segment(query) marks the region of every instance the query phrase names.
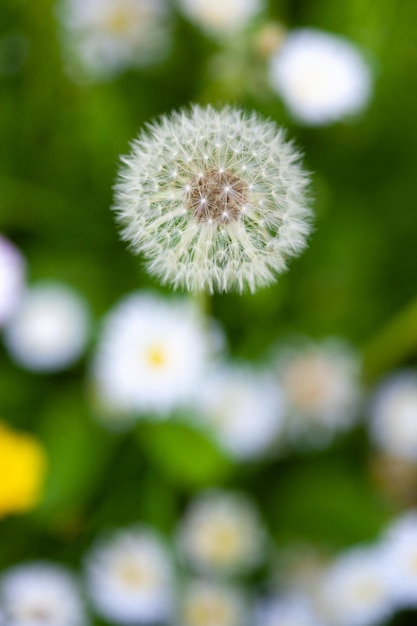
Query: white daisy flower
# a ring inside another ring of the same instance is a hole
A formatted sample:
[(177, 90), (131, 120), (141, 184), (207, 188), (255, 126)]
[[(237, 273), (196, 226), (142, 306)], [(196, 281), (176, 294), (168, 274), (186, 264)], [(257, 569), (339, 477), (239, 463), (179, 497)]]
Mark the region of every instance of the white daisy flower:
[(248, 615), (246, 599), (241, 591), (228, 585), (216, 583), (212, 581), (195, 580), (186, 587), (183, 597), (180, 602), (178, 623), (182, 626), (247, 626), (248, 622)]
[(376, 547), (371, 548), (358, 548), (350, 550), (337, 558), (324, 575), (321, 583), (319, 607), (323, 614), (323, 618), (335, 626), (377, 626), (393, 612), (393, 604), (391, 594), (391, 573), (388, 568), (389, 564), (386, 558), (385, 551)]
[(417, 460), (417, 373), (405, 370), (392, 375), (380, 385), (374, 396), (371, 408), (370, 437), (377, 448), (394, 457), (407, 460)]
[(283, 403), (280, 391), (274, 379), (270, 374), (253, 370), (247, 366), (224, 366), (214, 369), (203, 385), (200, 399), (200, 410), (196, 412), (196, 419), (206, 425), (211, 433), (232, 456), (242, 460), (256, 458), (265, 453), (281, 432), (283, 421)]
[(173, 576), (170, 560), (166, 548), (153, 531), (139, 527), (120, 531), (106, 540), (98, 543), (87, 557), (86, 564), (88, 593), (97, 612), (106, 619), (121, 624), (147, 624), (164, 621), (171, 616), (173, 599)]
[(313, 444), (323, 445), (336, 432), (346, 430), (357, 420), (357, 412), (360, 395), (360, 366), (359, 357), (349, 345), (339, 339), (327, 339), (319, 343), (307, 342), (297, 347), (283, 349), (278, 356), (278, 378), (287, 406), (287, 419), (286, 428), (290, 441), (297, 443), (307, 439)]
[(21, 301), (15, 315), (5, 328), (5, 342), (11, 356), (20, 365), (30, 370), (42, 372), (51, 372), (61, 370), (73, 364), (81, 355), (87, 342), (89, 326), (89, 312), (86, 304), (80, 295), (66, 285), (51, 282), (39, 284), (26, 291), (25, 297)]
[(110, 313), (105, 320), (93, 367), (93, 378), (99, 401), (110, 413), (130, 414), (147, 413), (162, 416), (193, 401), (207, 362), (209, 336), (204, 330), (204, 321), (191, 301), (184, 299), (165, 299), (150, 293), (138, 292), (125, 297)]
[(142, 252), (148, 261), (148, 270), (166, 283), (196, 291), (254, 290), (273, 281), (276, 274), (284, 271), (288, 258), (299, 254), (306, 244), (311, 213), (305, 202), (305, 189), (309, 178), (299, 165), (299, 156), (291, 144), (284, 141), (283, 133), (273, 122), (261, 120), (254, 114), (248, 115), (237, 109), (225, 108), (219, 111), (195, 106), (189, 111), (182, 111), (161, 119), (147, 128), (133, 144), (132, 154), (124, 159), (120, 172), (114, 209), (123, 227), (123, 237), (130, 242), (135, 252)]
[(121, 72), (130, 67), (149, 65), (159, 61), (165, 56), (169, 44), (168, 19), (168, 4), (166, 0), (60, 0), (58, 7), (58, 16), (62, 25), (64, 45), (68, 51), (69, 68), (75, 78), (84, 71), (89, 77), (98, 79), (110, 77)]
[(9, 241), (4, 237), (0, 235), (0, 327), (12, 316), (18, 305), (23, 293), (25, 281), (25, 262), (19, 250)]
[(400, 610), (408, 607), (417, 608), (417, 515), (416, 511), (410, 511), (395, 521), (388, 529), (382, 543), (382, 548), (387, 552), (387, 567), (391, 576), (391, 595), (396, 609)]
[(84, 626), (86, 619), (78, 588), (71, 575), (63, 568), (59, 566), (45, 563), (34, 563), (25, 565), (19, 565), (7, 571), (0, 580), (0, 605), (5, 617), (7, 626)]
[(252, 504), (244, 495), (225, 491), (212, 490), (205, 492), (193, 501), (180, 526), (179, 533), (179, 546), (181, 551), (192, 566), (201, 572), (225, 574), (227, 575), (244, 573), (256, 567), (264, 556), (265, 542), (265, 533), (257, 511)]
[(179, 0), (179, 5), (187, 17), (210, 34), (220, 36), (234, 35), (245, 28), (260, 12), (265, 4), (260, 0)]
[(306, 28), (293, 30), (287, 37), (283, 44), (271, 57), (269, 73), (271, 85), (282, 98), (293, 116), (301, 122), (313, 126), (330, 124), (341, 118), (358, 113), (366, 106), (370, 98), (372, 89), (372, 77), (370, 68), (359, 49), (351, 42), (339, 36), (326, 33), (319, 30)]
[(316, 615), (310, 602), (305, 596), (298, 594), (291, 594), (293, 595), (284, 596), (262, 601), (257, 605), (255, 612), (255, 626), (324, 626), (322, 620)]

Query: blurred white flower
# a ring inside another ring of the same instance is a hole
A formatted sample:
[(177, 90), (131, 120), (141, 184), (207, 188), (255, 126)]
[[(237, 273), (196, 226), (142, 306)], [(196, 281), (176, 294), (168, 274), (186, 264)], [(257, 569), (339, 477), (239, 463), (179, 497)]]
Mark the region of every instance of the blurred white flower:
[(164, 0), (60, 0), (58, 7), (58, 16), (63, 28), (64, 45), (68, 50), (68, 60), (71, 71), (76, 76), (78, 62), (80, 71), (84, 70), (93, 78), (105, 78), (121, 72), (130, 67), (142, 66), (158, 62), (165, 54), (169, 45), (168, 18), (168, 3)]
[(256, 458), (267, 452), (281, 431), (283, 422), (283, 404), (280, 390), (271, 374), (254, 370), (247, 366), (229, 366), (223, 365), (213, 370), (203, 384), (200, 396), (200, 409), (196, 413), (196, 419), (206, 425), (212, 434), (230, 454), (238, 459), (247, 459)]
[(235, 35), (240, 31), (244, 29), (262, 9), (264, 6), (263, 0), (179, 0), (179, 5), (182, 9), (187, 17), (210, 34), (220, 36)]
[(391, 575), (391, 595), (396, 609), (400, 610), (409, 607), (417, 608), (417, 515), (416, 511), (410, 511), (399, 518), (389, 527), (382, 542), (382, 548), (387, 552), (387, 567)]
[(324, 621), (328, 620), (332, 626), (365, 626), (378, 625), (393, 612), (393, 604), (391, 594), (391, 585), (392, 577), (384, 550), (377, 547), (370, 548), (355, 548), (338, 557), (323, 576), (321, 583), (319, 608), (323, 613)]
[(359, 358), (352, 348), (341, 340), (329, 338), (319, 343), (306, 342), (298, 347), (282, 349), (278, 356), (278, 379), (285, 398), (288, 413), (286, 427), (289, 440), (296, 444), (306, 441), (320, 445), (327, 442), (335, 432), (347, 430), (357, 418), (358, 403), (360, 396), (360, 365)]
[(381, 450), (397, 458), (413, 460), (417, 460), (417, 373), (410, 371), (403, 371), (392, 375), (380, 385), (375, 394), (371, 408), (370, 436), (374, 444)]
[(174, 587), (172, 568), (167, 550), (160, 539), (149, 529), (139, 527), (120, 531), (109, 538), (98, 543), (86, 557), (87, 590), (97, 612), (106, 619), (121, 624), (146, 624), (164, 621), (171, 616)]
[[(150, 413), (163, 416), (180, 407), (192, 402), (205, 369), (209, 352), (208, 346), (210, 335), (204, 329), (204, 321), (191, 301), (184, 299), (168, 299), (144, 292), (136, 292), (122, 299), (105, 320), (93, 367), (93, 377), (99, 401), (110, 413)], [(119, 418), (113, 417), (114, 424)]]
[(7, 571), (0, 580), (0, 606), (7, 619), (6, 626), (83, 626), (86, 622), (85, 615), (78, 588), (71, 575), (63, 567), (45, 563), (34, 563), (16, 566)]
[(40, 283), (27, 290), (14, 316), (7, 325), (5, 329), (5, 342), (11, 356), (18, 364), (30, 370), (42, 372), (51, 372), (63, 369), (73, 364), (81, 355), (87, 342), (89, 326), (89, 314), (87, 306), (81, 296), (67, 286), (59, 283)]
[(0, 326), (4, 324), (13, 314), (22, 296), (25, 282), (25, 262), (19, 250), (9, 241), (4, 237), (0, 235)]
[(298, 255), (305, 246), (310, 227), (311, 210), (306, 206), (305, 193), (308, 177), (299, 164), (299, 155), (274, 123), (236, 109), (227, 108), (217, 111), (209, 107), (194, 106), (190, 111), (181, 111), (169, 117), (163, 117), (145, 130), (134, 143), (131, 155), (124, 158), (117, 187), (114, 210), (124, 228), (122, 237), (131, 242), (134, 252), (142, 252), (148, 261), (148, 270), (166, 283), (196, 291), (254, 290), (273, 281), (276, 274), (285, 270), (288, 257)]
[(310, 602), (305, 596), (297, 594), (294, 594), (261, 601), (258, 605), (255, 612), (255, 626), (324, 626), (322, 620), (316, 615)]
[(244, 495), (232, 492), (211, 490), (203, 493), (193, 501), (181, 523), (179, 531), (179, 546), (181, 551), (192, 566), (203, 573), (234, 574), (245, 573), (258, 565), (264, 556), (266, 539), (264, 530), (256, 509), (253, 505)]
[(246, 626), (248, 623), (248, 614), (245, 596), (241, 591), (228, 585), (216, 583), (212, 581), (195, 580), (188, 584), (185, 590), (183, 598), (180, 602), (178, 623), (182, 626)]
[(293, 30), (288, 35), (283, 44), (271, 57), (269, 72), (271, 85), (282, 98), (293, 116), (301, 122), (311, 126), (330, 124), (341, 118), (357, 113), (365, 107), (370, 99), (372, 88), (372, 77), (370, 68), (359, 49), (351, 42), (339, 36), (326, 33), (319, 30), (306, 28)]

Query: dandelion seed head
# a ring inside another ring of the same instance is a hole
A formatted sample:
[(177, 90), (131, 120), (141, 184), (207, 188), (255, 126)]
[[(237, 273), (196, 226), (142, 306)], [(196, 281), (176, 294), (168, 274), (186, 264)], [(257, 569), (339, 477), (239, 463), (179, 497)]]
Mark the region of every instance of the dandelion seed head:
[[(254, 114), (247, 115), (238, 109), (226, 108), (219, 111), (195, 106), (189, 111), (182, 111), (160, 119), (143, 132), (133, 144), (131, 154), (123, 159), (116, 188), (114, 208), (125, 240), (129, 241), (134, 252), (143, 254), (147, 261), (148, 270), (166, 283), (193, 291), (254, 290), (275, 280), (277, 274), (285, 270), (288, 258), (299, 254), (304, 247), (310, 230), (311, 212), (306, 203), (307, 175), (299, 163), (299, 155), (273, 122), (261, 120)], [(165, 233), (177, 230), (178, 238), (168, 240)], [(168, 174), (176, 171), (175, 179)]]

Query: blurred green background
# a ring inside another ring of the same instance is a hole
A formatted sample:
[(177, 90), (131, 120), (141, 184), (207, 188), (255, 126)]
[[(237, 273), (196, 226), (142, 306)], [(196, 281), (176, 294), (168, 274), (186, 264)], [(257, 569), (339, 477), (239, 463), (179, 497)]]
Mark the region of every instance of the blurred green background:
[[(265, 87), (257, 64), (247, 72), (256, 82), (225, 86), (210, 70), (210, 60), (221, 48), (174, 12), (174, 43), (168, 60), (153, 68), (130, 70), (109, 81), (76, 85), (65, 73), (53, 1), (0, 0), (0, 230), (20, 248), (27, 259), (29, 283), (49, 277), (75, 286), (88, 300), (97, 321), (124, 294), (138, 288), (161, 289), (144, 271), (140, 259), (133, 257), (119, 239), (110, 208), (119, 155), (127, 152), (130, 139), (153, 117), (191, 102), (234, 103), (269, 116), (288, 128), (288, 134), (304, 150), (306, 167), (313, 172), (313, 191), (316, 220), (309, 247), (276, 284), (253, 295), (219, 295), (212, 298), (212, 313), (225, 328), (232, 355), (259, 360), (272, 344), (294, 333), (317, 337), (342, 335), (364, 350), (371, 340), (417, 294), (417, 213), (415, 203), (417, 149), (417, 57), (416, 38), (417, 6), (415, 0), (349, 0), (339, 3), (329, 0), (269, 0), (268, 16), (290, 27), (307, 25), (345, 35), (368, 51), (375, 74), (375, 91), (369, 108), (357, 119), (318, 129), (296, 126), (272, 91)], [(247, 490), (260, 506), (268, 528), (279, 543), (310, 542), (331, 550), (373, 538), (395, 511), (394, 505), (376, 490), (369, 475), (369, 448), (361, 428), (339, 439), (329, 450), (296, 454), (270, 463), (236, 466), (209, 442), (185, 426), (140, 423), (132, 434), (109, 434), (93, 421), (86, 399), (87, 358), (69, 371), (52, 375), (33, 375), (14, 365), (0, 345), (0, 416), (12, 425), (36, 433), (49, 449), (50, 465), (44, 501), (32, 514), (0, 521), (0, 567), (32, 558), (50, 558), (78, 567), (84, 550), (98, 531), (142, 520), (168, 532), (173, 528), (189, 498), (204, 486), (220, 485)], [(400, 364), (415, 363), (417, 321), (403, 332), (410, 332), (409, 347)], [(197, 467), (189, 450), (198, 450), (201, 461)]]

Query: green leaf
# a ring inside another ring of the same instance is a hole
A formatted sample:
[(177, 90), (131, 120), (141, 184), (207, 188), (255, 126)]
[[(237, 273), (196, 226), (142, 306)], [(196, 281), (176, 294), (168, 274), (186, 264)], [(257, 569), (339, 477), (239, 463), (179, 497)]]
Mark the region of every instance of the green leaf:
[(70, 385), (58, 393), (44, 413), (40, 422), (39, 431), (48, 453), (49, 468), (44, 496), (36, 516), (47, 522), (61, 524), (69, 523), (80, 515), (83, 507), (99, 486), (118, 441), (117, 437), (110, 435), (93, 422), (84, 398), (78, 386)]
[(233, 467), (231, 462), (205, 435), (186, 424), (172, 421), (161, 423), (141, 423), (137, 430), (138, 439), (144, 452), (152, 463), (176, 486), (188, 489), (196, 489), (224, 481), (231, 474)]

